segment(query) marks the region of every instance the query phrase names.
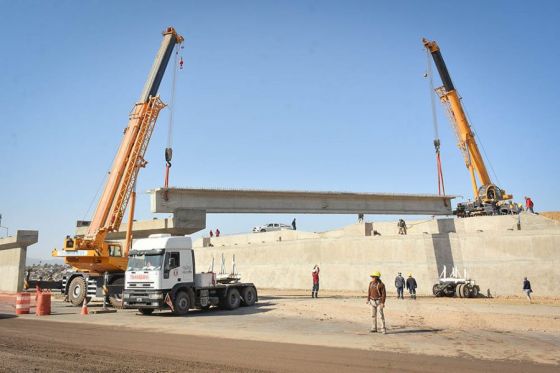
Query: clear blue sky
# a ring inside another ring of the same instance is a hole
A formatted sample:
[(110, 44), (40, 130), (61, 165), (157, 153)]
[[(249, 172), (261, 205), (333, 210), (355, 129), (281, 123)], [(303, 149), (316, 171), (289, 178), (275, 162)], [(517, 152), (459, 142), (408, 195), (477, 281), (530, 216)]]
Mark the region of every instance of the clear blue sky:
[[(83, 219), (118, 146), (129, 112), (138, 97), (166, 26), (172, 25), (185, 36), (184, 67), (177, 80), (172, 186), (187, 186), (428, 193), (437, 191), (428, 82), (423, 77), (427, 59), (420, 40), (424, 36), (438, 41), (454, 81), (497, 174), (501, 186), (519, 198), (532, 195), (537, 210), (560, 210), (559, 193), (560, 84), (560, 3), (556, 1), (384, 2), (360, 1), (207, 1), (145, 2), (1, 1), (0, 6), (0, 108), (2, 112), (0, 120), (0, 213), (4, 215), (3, 224), (12, 229), (39, 229), (41, 241), (28, 252), (30, 257), (49, 257), (51, 248), (60, 246), (64, 236), (73, 232), (76, 219)], [(469, 179), (452, 131), (438, 103), (444, 172), (448, 194), (471, 196)], [(162, 185), (168, 113), (163, 112), (147, 152), (148, 168), (140, 172), (138, 192)], [(223, 233), (247, 231), (253, 226), (271, 221), (290, 222), (293, 216), (215, 215), (208, 217), (208, 228), (220, 228)], [(356, 221), (354, 216), (301, 216), (297, 216), (301, 230), (324, 230)], [(139, 196), (137, 219), (150, 219), (148, 195)], [(163, 100), (170, 101), (170, 70), (160, 89)]]

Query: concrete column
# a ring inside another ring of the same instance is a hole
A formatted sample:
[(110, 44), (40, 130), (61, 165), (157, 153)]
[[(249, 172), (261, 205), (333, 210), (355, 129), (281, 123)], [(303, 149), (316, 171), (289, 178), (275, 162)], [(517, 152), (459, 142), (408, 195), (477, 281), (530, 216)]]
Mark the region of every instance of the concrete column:
[(38, 231), (18, 230), (15, 235), (0, 239), (0, 292), (18, 292), (23, 290), (23, 284), (25, 273), (25, 265), (26, 261), (27, 247), (38, 241)]

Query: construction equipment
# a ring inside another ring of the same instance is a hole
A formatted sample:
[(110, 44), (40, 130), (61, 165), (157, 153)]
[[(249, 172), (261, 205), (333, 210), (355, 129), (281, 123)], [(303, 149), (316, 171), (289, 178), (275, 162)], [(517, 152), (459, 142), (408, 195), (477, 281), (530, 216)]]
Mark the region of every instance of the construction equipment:
[(230, 310), (236, 309), (240, 306), (253, 306), (258, 299), (255, 284), (240, 282), (240, 277), (236, 271), (235, 257), (233, 260), (231, 273), (226, 274), (224, 257), (222, 254), (222, 267), (218, 277), (213, 270), (205, 273), (196, 273), (194, 252), (192, 248), (192, 241), (190, 237), (178, 236), (172, 236), (168, 234), (155, 234), (148, 238), (136, 240), (130, 253), (130, 258), (127, 270), (123, 302), (124, 307), (137, 309), (144, 315), (148, 315), (159, 309), (171, 309), (176, 315), (185, 315), (192, 308), (205, 309), (215, 306)]
[(439, 277), (439, 281), (433, 287), (433, 295), (437, 297), (444, 297), (442, 296), (451, 297), (456, 296), (460, 298), (475, 298), (479, 296), (480, 292), (480, 288), (473, 279), (469, 278), (465, 269), (462, 277), (461, 278), (459, 272), (455, 266), (449, 275), (447, 273), (446, 266), (443, 266), (443, 270)]
[[(101, 296), (104, 272), (109, 273), (109, 297), (112, 304), (116, 306), (121, 304), (121, 296), (124, 284), (124, 273), (127, 266), (129, 249), (132, 239), (131, 229), (134, 213), (136, 179), (140, 168), (144, 167), (147, 163), (143, 158), (160, 111), (166, 106), (157, 93), (169, 60), (175, 46), (182, 43), (184, 39), (170, 26), (163, 33), (163, 39), (139, 100), (134, 106), (130, 114), (128, 124), (124, 131), (124, 135), (110, 171), (102, 194), (98, 202), (96, 210), (87, 232), (84, 236), (67, 237), (63, 245), (62, 251), (52, 250), (52, 257), (65, 257), (65, 263), (70, 265), (76, 271), (63, 279), (62, 291), (74, 306), (82, 305), (85, 298)], [(124, 245), (119, 242), (106, 241), (107, 234), (118, 230), (130, 200), (127, 236)]]
[[(431, 55), (438, 71), (443, 85), (435, 90), (446, 110), (458, 138), (458, 145), (463, 155), (466, 166), (469, 171), (473, 192), (474, 200), (464, 203), (459, 203), (455, 212), (459, 217), (482, 215), (510, 214), (519, 212), (516, 204), (511, 202), (512, 196), (494, 184), (491, 179), (476, 141), (475, 136), (465, 112), (459, 95), (453, 84), (437, 42), (423, 39), (423, 43), (426, 49)], [(438, 142), (436, 152), (439, 148), (439, 138)]]

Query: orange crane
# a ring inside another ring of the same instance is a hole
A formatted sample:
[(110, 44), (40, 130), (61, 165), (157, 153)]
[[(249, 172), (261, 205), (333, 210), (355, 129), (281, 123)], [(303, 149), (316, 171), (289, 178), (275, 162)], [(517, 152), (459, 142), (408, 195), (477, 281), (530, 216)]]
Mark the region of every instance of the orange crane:
[(443, 85), (435, 90), (446, 110), (458, 138), (458, 145), (463, 155), (466, 166), (469, 171), (474, 198), (472, 202), (458, 204), (456, 212), (458, 216), (491, 215), (518, 213), (517, 205), (511, 202), (512, 196), (492, 182), (480, 151), (470, 124), (466, 115), (459, 95), (454, 86), (438, 45), (435, 41), (430, 41), (424, 38), (423, 44), (432, 57), (441, 79)]
[[(67, 237), (63, 245), (62, 252), (54, 249), (51, 256), (65, 258), (65, 263), (71, 266), (75, 271), (63, 279), (62, 290), (72, 304), (80, 306), (85, 298), (101, 296), (104, 283), (109, 285), (109, 299), (114, 306), (120, 305), (120, 297), (124, 284), (124, 274), (128, 261), (128, 253), (132, 238), (131, 232), (134, 213), (135, 195), (135, 185), (139, 169), (144, 167), (147, 163), (143, 158), (160, 111), (166, 106), (157, 93), (170, 58), (176, 45), (182, 43), (184, 39), (170, 26), (163, 33), (163, 39), (139, 100), (134, 106), (129, 116), (129, 121), (124, 133), (120, 146), (114, 159), (108, 178), (92, 219), (84, 236)], [(125, 243), (106, 241), (108, 233), (118, 231), (130, 200), (130, 204), (127, 234)]]

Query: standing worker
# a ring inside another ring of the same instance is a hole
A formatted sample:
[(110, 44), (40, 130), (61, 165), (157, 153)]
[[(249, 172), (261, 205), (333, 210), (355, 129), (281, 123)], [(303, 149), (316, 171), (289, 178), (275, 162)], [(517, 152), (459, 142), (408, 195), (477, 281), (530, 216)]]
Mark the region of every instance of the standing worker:
[(294, 218), (291, 224), (294, 231), (295, 229), (296, 231), (296, 219)]
[(407, 233), (407, 227), (405, 222), (403, 219), (399, 219), (397, 226), (399, 227), (399, 235), (406, 235)]
[(372, 333), (377, 332), (377, 312), (379, 308), (379, 310), (382, 326), (382, 330), (383, 334), (386, 334), (386, 328), (384, 316), (384, 311), (386, 296), (386, 289), (383, 283), (380, 278), (381, 275), (379, 271), (375, 271), (370, 275), (371, 279), (368, 290), (368, 297), (366, 303), (371, 305), (372, 311), (372, 325), (370, 331)]
[(533, 206), (534, 208), (534, 204), (531, 198), (526, 196), (525, 195), (526, 206), (526, 210), (529, 212), (534, 213)]
[(410, 294), (411, 298), (412, 299), (416, 300), (416, 293), (417, 283), (414, 277), (413, 278), (411, 273), (409, 273), (406, 282), (406, 286)]
[(316, 264), (313, 269), (312, 274), (313, 285), (312, 288), (312, 298), (318, 298), (319, 284), (319, 275), (320, 269), (318, 265)]
[(395, 286), (397, 289), (397, 298), (400, 299), (404, 299), (404, 295), (403, 294), (404, 292), (405, 280), (400, 271), (395, 279)]
[(523, 286), (523, 291), (525, 294), (530, 303), (532, 303), (531, 294), (533, 292), (531, 286), (530, 281), (526, 278), (528, 277), (524, 277)]

